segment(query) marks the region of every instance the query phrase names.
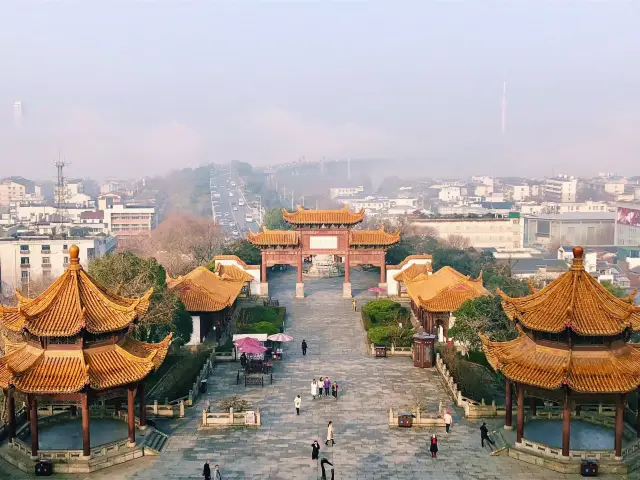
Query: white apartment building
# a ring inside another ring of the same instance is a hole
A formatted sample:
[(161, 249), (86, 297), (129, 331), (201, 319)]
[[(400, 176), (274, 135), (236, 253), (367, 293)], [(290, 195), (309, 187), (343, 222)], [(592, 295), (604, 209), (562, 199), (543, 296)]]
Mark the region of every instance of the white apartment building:
[(446, 202), (459, 201), (462, 196), (461, 191), (461, 187), (457, 186), (446, 186), (439, 189), (438, 198), (441, 201)]
[(600, 178), (594, 179), (582, 182), (582, 186), (587, 194), (591, 193), (596, 194), (601, 194), (620, 195), (625, 193), (626, 180), (607, 180)]
[(488, 176), (472, 176), (471, 178), (471, 182), (477, 185), (484, 185), (492, 187), (494, 186), (494, 180), (492, 177)]
[(418, 231), (422, 230), (426, 232), (435, 231), (440, 239), (447, 240), (451, 235), (463, 237), (469, 240), (470, 246), (476, 248), (499, 248), (514, 249), (522, 247), (523, 228), (520, 218), (479, 218), (445, 219), (435, 219), (415, 220), (410, 225)]
[[(43, 222), (52, 221), (57, 211), (55, 206), (45, 205), (38, 205), (22, 204), (16, 208), (15, 220), (19, 223), (24, 223), (31, 224)], [(73, 223), (80, 222), (81, 217), (84, 212), (92, 212), (94, 209), (90, 207), (78, 207), (74, 205), (68, 205), (64, 207), (64, 218)]]
[(587, 201), (588, 202), (576, 203), (561, 203), (547, 202), (537, 203), (533, 202), (529, 203), (524, 203), (520, 205), (520, 212), (523, 214), (557, 214), (577, 212), (598, 212), (613, 211), (616, 209), (605, 202)]
[(480, 185), (473, 185), (469, 187), (469, 190), (472, 191), (474, 196), (480, 197), (484, 197), (493, 193), (493, 185), (486, 185), (482, 184)]
[(364, 186), (357, 186), (355, 187), (333, 187), (329, 189), (329, 194), (331, 199), (334, 199), (338, 197), (351, 196), (357, 195), (364, 192)]
[(546, 179), (544, 186), (544, 195), (547, 200), (556, 202), (567, 203), (576, 201), (577, 187), (577, 178), (571, 177), (564, 175), (558, 176), (558, 177)]
[(9, 179), (4, 181), (0, 182), (0, 206), (9, 206), (13, 202), (18, 202), (25, 199), (26, 195), (26, 187)]
[(524, 200), (531, 195), (530, 189), (529, 185), (525, 184), (519, 184), (517, 185), (506, 185), (505, 190), (505, 198), (508, 200), (519, 202)]
[(133, 236), (143, 234), (149, 234), (157, 225), (157, 218), (156, 207), (152, 205), (120, 204), (116, 204), (104, 209), (104, 222), (107, 226), (109, 233), (118, 236)]
[[(54, 239), (44, 236), (0, 238), (0, 296), (11, 297), (16, 289), (29, 288), (30, 281), (42, 280), (44, 281), (53, 280), (62, 274), (69, 263), (69, 246), (76, 244), (80, 249), (80, 262), (86, 268), (91, 259), (100, 257), (115, 250), (117, 246), (117, 238), (110, 236), (75, 238), (71, 237), (64, 239), (60, 238)], [(23, 294), (29, 294), (23, 290)]]

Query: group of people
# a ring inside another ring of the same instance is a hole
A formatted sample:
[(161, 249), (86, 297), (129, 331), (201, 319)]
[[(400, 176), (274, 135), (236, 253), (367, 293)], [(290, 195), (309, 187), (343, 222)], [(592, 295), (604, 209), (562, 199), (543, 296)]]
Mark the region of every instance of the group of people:
[(322, 397), (324, 392), (324, 396), (328, 397), (330, 392), (333, 397), (337, 400), (338, 396), (338, 385), (336, 381), (331, 382), (330, 377), (320, 377), (318, 381), (315, 379), (312, 380), (310, 388), (310, 392), (313, 399), (317, 396)]
[(220, 469), (219, 464), (216, 464), (214, 468), (213, 475), (210, 467), (210, 462), (207, 460), (204, 466), (203, 471), (203, 475), (205, 479), (206, 480), (222, 480), (222, 477)]
[[(330, 422), (329, 420), (327, 428), (327, 438), (324, 445), (329, 445), (331, 442), (331, 446), (335, 445), (334, 436), (334, 428), (331, 420)], [(312, 444), (312, 460), (318, 459), (320, 449), (320, 445), (316, 439)]]

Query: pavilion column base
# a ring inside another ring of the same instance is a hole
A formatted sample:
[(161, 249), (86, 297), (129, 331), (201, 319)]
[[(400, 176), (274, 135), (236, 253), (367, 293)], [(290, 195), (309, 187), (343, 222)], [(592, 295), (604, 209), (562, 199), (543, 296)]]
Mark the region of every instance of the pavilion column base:
[(504, 425), (504, 429), (507, 430), (513, 430), (514, 427), (511, 425)]
[(352, 285), (350, 282), (347, 282), (343, 283), (343, 295), (342, 293), (343, 298), (352, 298)]
[(81, 455), (78, 457), (82, 460), (89, 460), (93, 457), (91, 455), (85, 456), (86, 455)]
[(134, 448), (136, 446), (136, 442), (128, 442), (127, 445), (128, 448)]
[(269, 284), (266, 282), (261, 282), (260, 285), (260, 293), (259, 291), (260, 296), (265, 296), (265, 297), (269, 295)]
[(622, 456), (618, 457), (619, 456), (614, 456), (614, 460), (621, 461), (623, 460), (623, 457)]
[(295, 298), (304, 298), (304, 283), (302, 282), (298, 283), (296, 283), (296, 287)]
[(141, 425), (137, 427), (139, 430), (143, 431), (147, 429), (148, 427), (148, 425)]
[(387, 296), (388, 294), (388, 284), (385, 282), (380, 282), (378, 285), (378, 287), (384, 290), (386, 292), (379, 294), (382, 296)]
[(31, 455), (29, 456), (30, 460), (39, 460), (39, 456), (37, 455), (33, 456), (35, 455)]

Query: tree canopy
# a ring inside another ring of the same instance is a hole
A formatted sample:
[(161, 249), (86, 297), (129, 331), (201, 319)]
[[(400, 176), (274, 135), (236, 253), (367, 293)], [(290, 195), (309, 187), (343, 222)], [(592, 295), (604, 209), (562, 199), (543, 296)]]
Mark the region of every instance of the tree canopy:
[(267, 210), (264, 216), (263, 225), (269, 229), (274, 230), (289, 230), (293, 227), (283, 219), (282, 210), (280, 207), (274, 207)]
[(607, 280), (601, 282), (602, 286), (603, 286), (613, 295), (618, 298), (622, 298), (628, 296), (627, 290), (619, 285), (613, 283), (612, 281)]
[(155, 341), (162, 339), (169, 331), (174, 331), (174, 335), (186, 342), (190, 338), (192, 327), (191, 319), (177, 295), (167, 289), (165, 269), (153, 258), (142, 258), (130, 252), (124, 252), (93, 259), (89, 265), (89, 274), (102, 286), (125, 297), (138, 298), (144, 295), (150, 288), (154, 289), (147, 314), (139, 320), (135, 333), (140, 339)]
[(261, 263), (261, 255), (260, 250), (245, 239), (238, 239), (223, 247), (222, 254), (227, 255), (236, 255), (244, 262), (251, 265), (256, 265)]

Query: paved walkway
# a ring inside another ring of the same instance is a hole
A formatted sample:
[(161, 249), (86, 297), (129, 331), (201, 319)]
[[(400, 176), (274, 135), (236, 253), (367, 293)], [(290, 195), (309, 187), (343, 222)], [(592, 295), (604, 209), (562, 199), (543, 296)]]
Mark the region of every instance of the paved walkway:
[[(363, 334), (358, 313), (351, 312), (351, 301), (340, 298), (342, 278), (307, 280), (305, 300), (294, 300), (295, 269), (273, 275), (271, 292), (288, 310), (286, 331), (296, 339), (285, 347), (285, 360), (275, 367), (273, 385), (246, 388), (235, 384), (237, 363), (218, 364), (209, 382), (209, 391), (185, 419), (160, 426), (173, 434), (165, 455), (149, 457), (91, 475), (86, 478), (133, 478), (146, 479), (201, 478), (202, 466), (207, 459), (221, 464), (224, 479), (319, 479), (319, 469), (311, 457), (310, 445), (315, 438), (321, 442), (321, 457), (327, 457), (335, 466), (337, 479), (482, 479), (581, 478), (577, 475), (566, 476), (515, 461), (504, 455), (492, 457), (480, 446), (478, 425), (459, 418), (450, 435), (437, 429), (440, 450), (437, 460), (431, 459), (428, 450), (428, 439), (435, 430), (388, 428), (388, 409), (405, 406), (418, 398), (425, 400), (429, 411), (436, 411), (441, 400), (451, 405), (436, 372), (412, 367), (409, 357), (378, 359), (363, 355)], [(241, 395), (261, 408), (263, 426), (259, 429), (231, 428), (198, 430), (200, 412), (209, 399), (214, 406), (222, 398), (235, 394)], [(311, 400), (309, 393), (310, 379), (328, 375), (340, 384), (340, 397)], [(366, 290), (377, 283), (377, 275), (353, 272), (354, 292), (362, 304), (371, 294)], [(324, 447), (328, 420), (335, 424), (336, 447)], [(298, 392), (303, 397), (301, 415), (296, 417), (293, 401)], [(303, 357), (298, 347), (303, 337), (310, 344), (307, 356)]]

